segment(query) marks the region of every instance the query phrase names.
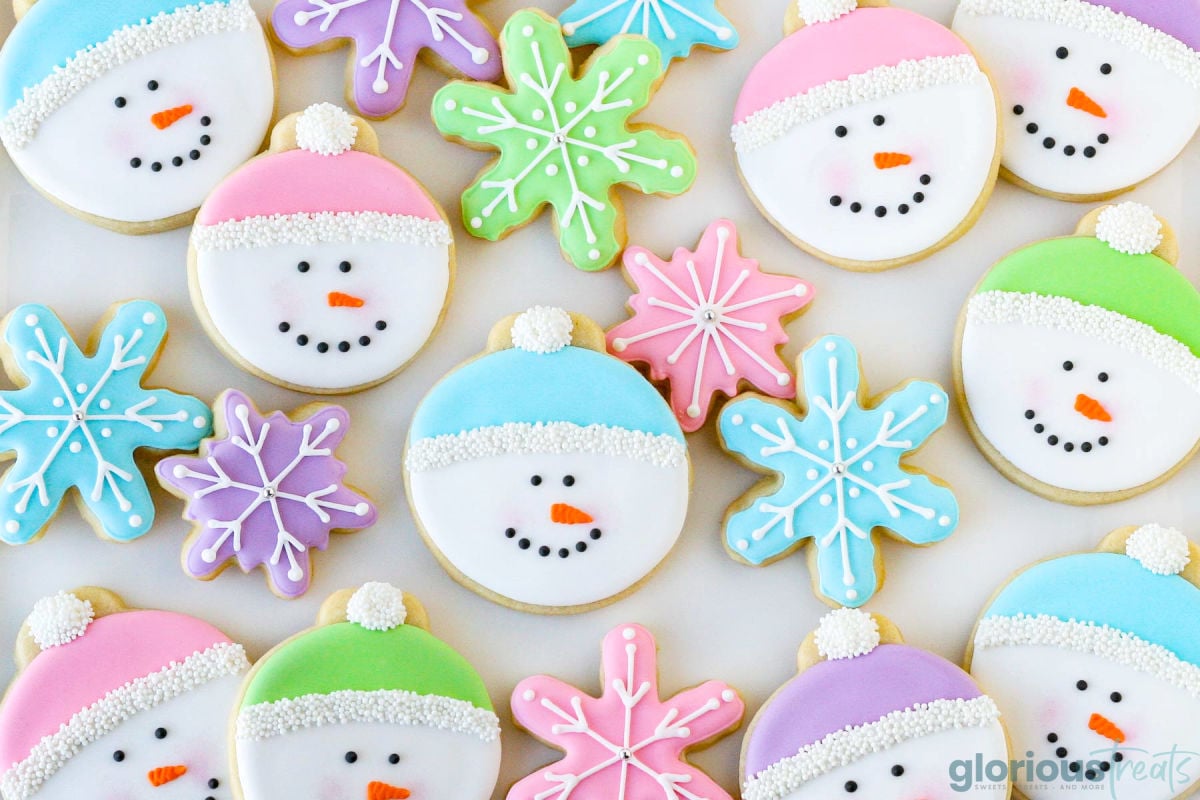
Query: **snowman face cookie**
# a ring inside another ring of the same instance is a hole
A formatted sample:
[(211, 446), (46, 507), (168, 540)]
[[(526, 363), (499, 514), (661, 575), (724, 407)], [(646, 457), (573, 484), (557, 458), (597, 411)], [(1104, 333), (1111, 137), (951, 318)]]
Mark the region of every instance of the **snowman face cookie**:
[[(149, 0), (130, 6), (100, 7), (85, 13), (71, 0), (41, 0), (22, 18), (0, 55), (0, 87), (5, 101), (0, 133), (15, 164), (31, 183), (61, 205), (97, 223), (129, 232), (147, 232), (186, 221), (172, 219), (193, 211), (219, 180), (259, 150), (274, 108), (274, 77), (265, 37), (246, 0), (230, 0), (198, 5)], [(78, 29), (69, 30), (61, 19), (79, 14)], [(136, 15), (139, 10), (153, 17), (148, 23)], [(175, 43), (163, 47), (165, 36)]]
[[(752, 71), (739, 98), (733, 131), (740, 173), (757, 204), (772, 221), (803, 248), (837, 265), (860, 270), (878, 270), (905, 264), (950, 243), (968, 228), (994, 185), (997, 169), (997, 103), (989, 80), (965, 44), (947, 29), (908, 10), (887, 8), (864, 8), (849, 11), (830, 21), (807, 24), (774, 49)], [(854, 3), (831, 3), (852, 9)]]
[(427, 397), (413, 418), (405, 464), (410, 502), (426, 538), (445, 565), (468, 586), (501, 603), (532, 611), (577, 610), (616, 598), (648, 575), (669, 552), (684, 524), (691, 478), (682, 432), (665, 402), (635, 370), (603, 352), (603, 334), (588, 320), (556, 309), (536, 308), (496, 326), (491, 351), (446, 377)]
[[(1161, 225), (1146, 208), (1126, 204), (1100, 213), (1108, 223), (1095, 232), (1115, 243), (1086, 234), (1036, 243), (1005, 258), (984, 278), (964, 310), (959, 351), (960, 388), (973, 434), (986, 455), (1011, 479), (1045, 496), (1077, 503), (1105, 502), (1134, 494), (1165, 479), (1188, 458), (1200, 439), (1200, 364), (1195, 353), (1200, 351), (1200, 295), (1172, 264), (1151, 252), (1162, 240)], [(1119, 226), (1128, 223), (1154, 233), (1141, 247), (1122, 239)]]
[(1067, 2), (1002, 4), (987, 0), (964, 0), (959, 7), (952, 27), (970, 43), (993, 72), (1001, 99), (1005, 138), (1003, 165), (1019, 182), (1039, 192), (1079, 200), (1109, 196), (1129, 189), (1166, 167), (1190, 141), (1200, 124), (1200, 55), (1194, 49), (1200, 42), (1199, 6), (1192, 0), (1161, 4), (1072, 0)]
[(1192, 622), (1200, 594), (1193, 582), (1195, 548), (1177, 531), (1149, 525), (1117, 531), (1105, 539), (1096, 553), (1076, 554), (1041, 562), (1017, 575), (996, 595), (976, 627), (968, 665), (973, 675), (1005, 710), (1014, 752), (1027, 753), (1043, 772), (1034, 779), (1027, 774), (1013, 775), (1017, 788), (1031, 800), (1069, 797), (1091, 783), (1119, 800), (1165, 800), (1188, 793), (1200, 776), (1195, 756), (1200, 746), (1195, 720), (1200, 710), (1198, 651)]
[(202, 207), (192, 239), (193, 299), (210, 332), (240, 364), (270, 381), (316, 393), (346, 392), (371, 386), (390, 378), (415, 356), (439, 324), (453, 278), (451, 232), (439, 208), (411, 176), (378, 154), (374, 135), (364, 122), (324, 103), (285, 120), (277, 127), (271, 152), (247, 164), (219, 186)]

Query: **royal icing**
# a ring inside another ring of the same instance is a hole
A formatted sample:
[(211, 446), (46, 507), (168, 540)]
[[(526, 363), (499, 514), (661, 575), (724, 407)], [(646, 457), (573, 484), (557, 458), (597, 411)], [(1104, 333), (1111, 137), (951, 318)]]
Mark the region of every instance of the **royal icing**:
[(1007, 256), (986, 275), (967, 304), (959, 349), (959, 367), (970, 427), (985, 454), (1006, 474), (1033, 480), (1021, 484), (1041, 494), (1086, 503), (1117, 499), (1145, 490), (1170, 474), (1200, 443), (1200, 293), (1168, 260), (1145, 250), (1165, 235), (1160, 222), (1144, 207), (1126, 203), (1098, 214), (1095, 236), (1081, 235), (1038, 242)]
[(882, 7), (855, 8), (853, 3), (799, 3), (805, 25), (767, 54), (752, 70), (738, 99), (732, 132), (738, 165), (750, 193), (768, 218), (801, 246), (822, 258), (858, 269), (882, 269), (907, 263), (960, 237), (988, 196), (996, 179), (998, 142), (995, 100), (989, 80), (964, 42), (937, 23), (905, 9)]
[(1019, 573), (1000, 590), (981, 617), (974, 634), (970, 671), (1002, 706), (1015, 753), (1026, 753), (1036, 763), (1050, 762), (1058, 767), (1061, 779), (1052, 781), (1021, 773), (1014, 774), (1014, 787), (1033, 800), (1065, 797), (1087, 783), (1102, 786), (1115, 797), (1164, 800), (1189, 793), (1200, 775), (1192, 759), (1169, 756), (1196, 751), (1200, 743), (1193, 721), (1200, 708), (1200, 638), (1195, 631), (1200, 591), (1181, 571), (1186, 564), (1188, 544), (1180, 532), (1153, 524), (1110, 535), (1095, 553), (1074, 554), (1041, 562)]
[(168, 330), (163, 310), (149, 301), (132, 301), (118, 307), (97, 338), (94, 354), (85, 356), (55, 314), (43, 305), (25, 304), (12, 311), (6, 321), (4, 358), (10, 374), (20, 375), (26, 385), (21, 389), (0, 392), (0, 450), (15, 454), (15, 463), (5, 472), (0, 489), (0, 541), (13, 545), (29, 543), (43, 534), (69, 489), (77, 490), (99, 534), (114, 541), (131, 541), (150, 531), (154, 518), (154, 505), (133, 456), (140, 447), (156, 450), (194, 450), (211, 429), (211, 412), (196, 398), (160, 389), (143, 389), (142, 382), (161, 350)]
[(664, 700), (659, 696), (656, 643), (649, 631), (638, 625), (619, 625), (605, 636), (602, 652), (602, 694), (598, 699), (548, 675), (529, 678), (516, 685), (511, 701), (514, 721), (553, 748), (565, 751), (562, 759), (522, 779), (511, 788), (506, 800), (536, 800), (549, 797), (572, 797), (578, 800), (674, 800), (682, 798), (730, 799), (728, 794), (684, 757), (687, 750), (725, 735), (739, 726), (745, 706), (737, 692), (723, 682), (710, 681)]
[(453, 272), (451, 231), (439, 208), (415, 178), (377, 153), (367, 125), (331, 104), (317, 104), (277, 125), (272, 151), (246, 164), (219, 185), (201, 209), (192, 235), (193, 301), (214, 337), (241, 365), (277, 383), (319, 393), (347, 392), (378, 384), (396, 374), (416, 355), (436, 330), (448, 299)]
[[(931, 653), (896, 642), (881, 643), (878, 628), (869, 614), (853, 609), (840, 609), (824, 617), (815, 636), (821, 660), (803, 666), (799, 675), (776, 692), (754, 719), (743, 749), (744, 781), (742, 795), (745, 800), (797, 800), (846, 796), (862, 790), (873, 797), (902, 798), (928, 794), (928, 786), (944, 786), (952, 762), (980, 757), (984, 763), (997, 759), (1006, 764), (1008, 749), (997, 706), (959, 667)], [(980, 782), (983, 787), (971, 787), (971, 796), (987, 800), (1004, 800), (1008, 795), (1007, 781)], [(824, 649), (831, 641), (838, 643), (830, 653)]]
[(695, 252), (679, 249), (668, 263), (641, 247), (628, 248), (624, 255), (625, 269), (639, 290), (629, 301), (634, 316), (608, 333), (609, 349), (624, 361), (648, 363), (652, 379), (671, 383), (670, 403), (683, 430), (693, 432), (704, 426), (716, 392), (734, 396), (743, 381), (771, 396), (787, 398), (795, 396), (795, 380), (780, 358), (777, 350), (789, 340), (781, 325), (783, 319), (804, 309), (814, 298), (812, 285), (799, 279), (761, 272), (757, 261), (740, 256), (737, 231), (732, 221), (720, 220), (709, 226)]
[(414, 797), (453, 797), (468, 800), (487, 800), (494, 789), (500, 762), (499, 724), (480, 676), (462, 656), (424, 629), (405, 622), (405, 602), (398, 588), (370, 582), (343, 600), (343, 614), (320, 625), (288, 640), (265, 656), (247, 682), (236, 716), (234, 738), (241, 798), (260, 800), (286, 795), (303, 796), (319, 785), (328, 796), (392, 800)]
[(462, 195), (463, 221), (471, 235), (496, 241), (532, 219), (545, 204), (553, 205), (562, 252), (578, 269), (601, 270), (614, 263), (627, 239), (614, 186), (627, 185), (649, 194), (677, 195), (689, 189), (696, 177), (696, 159), (686, 141), (648, 129), (630, 129), (629, 119), (648, 104), (661, 74), (661, 53), (646, 39), (621, 39), (593, 60), (576, 79), (573, 59), (557, 22), (536, 9), (516, 13), (503, 28), (505, 70), (511, 92), (498, 87), (451, 84), (436, 94), (433, 105), (434, 122), (445, 136), (501, 151), (501, 157)]
[(962, 0), (952, 26), (975, 48), (997, 82), (1004, 127), (1004, 166), (1013, 176), (1036, 190), (1082, 200), (1116, 193), (1133, 187), (1171, 163), (1200, 127), (1200, 3), (1190, 0), (1168, 3), (1148, 3), (1134, 0)]
[(699, 46), (729, 51), (739, 45), (738, 33), (716, 7), (716, 0), (578, 0), (558, 17), (569, 46), (604, 45), (617, 36), (628, 34), (640, 35), (651, 40), (661, 50), (665, 70), (674, 59), (685, 59), (694, 47)]
[(190, 4), (183, 0), (136, 0), (124, 3), (79, 5), (71, 0), (38, 0), (21, 19), (0, 52), (0, 135), (16, 165), (34, 185), (57, 201), (101, 223), (139, 231), (194, 210), (222, 177), (258, 151), (274, 109), (274, 77), (265, 37), (248, 0), (211, 0)]
[(943, 540), (955, 530), (959, 516), (958, 503), (949, 488), (904, 466), (903, 457), (920, 446), (947, 421), (947, 396), (937, 384), (914, 380), (869, 406), (860, 395), (861, 376), (856, 348), (843, 337), (823, 336), (802, 355), (803, 403), (800, 409), (753, 396), (729, 402), (719, 417), (719, 430), (725, 449), (759, 471), (777, 475), (780, 481), (767, 489), (755, 488), (732, 506), (724, 524), (727, 548), (737, 558), (755, 566), (771, 562), (810, 540), (817, 551), (815, 587), (821, 596), (841, 605), (856, 607), (868, 601), (878, 589), (876, 527), (912, 544), (925, 545)]
[(329, 405), (307, 410), (307, 415), (294, 421), (281, 411), (263, 416), (245, 394), (230, 389), (218, 399), (217, 437), (202, 443), (199, 457), (181, 456), (163, 460), (155, 467), (160, 483), (186, 501), (184, 516), (196, 525), (184, 548), (184, 568), (193, 578), (210, 579), (235, 560), (244, 572), (263, 566), (272, 590), (285, 597), (298, 597), (307, 590), (312, 578), (311, 554), (328, 547), (332, 531), (358, 530), (373, 525), (377, 512), (367, 500), (343, 484), (346, 467), (333, 453), (348, 431), (349, 415), (342, 407)]
[[(92, 600), (99, 590), (89, 589), (76, 594), (62, 593), (37, 603), (25, 629), (36, 654), (23, 665), (0, 707), (0, 761), (7, 766), (0, 780), (0, 794), (7, 800), (78, 797), (82, 793), (138, 798), (160, 797), (159, 788), (170, 784), (177, 793), (210, 794), (228, 780), (225, 764), (225, 721), (242, 675), (250, 666), (242, 648), (208, 624), (188, 616), (164, 611), (130, 611), (108, 593), (103, 616), (94, 612)], [(23, 641), (18, 652), (29, 651)]]
[(486, 23), (472, 11), (467, 0), (279, 0), (270, 18), (273, 33), (285, 47), (298, 51), (319, 52), (349, 39), (353, 49), (347, 98), (360, 113), (376, 119), (392, 115), (404, 106), (417, 57), (426, 48), (456, 73), (477, 80), (496, 80), (501, 74), (500, 48)]
[(617, 598), (647, 576), (671, 550), (682, 528), (688, 503), (689, 465), (682, 431), (662, 397), (635, 369), (602, 352), (604, 335), (590, 320), (574, 315), (570, 328), (563, 324), (564, 312), (536, 309), (499, 324), (490, 341), (512, 341), (469, 362), (441, 380), (419, 406), (411, 423), (405, 461), (410, 504), (429, 544), (456, 575), (488, 597), (529, 610), (575, 610)]

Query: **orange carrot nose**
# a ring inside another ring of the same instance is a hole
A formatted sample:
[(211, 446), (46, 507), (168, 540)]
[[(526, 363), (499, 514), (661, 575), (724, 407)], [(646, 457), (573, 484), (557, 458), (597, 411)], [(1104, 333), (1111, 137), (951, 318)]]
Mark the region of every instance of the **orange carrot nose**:
[(193, 112), (193, 105), (187, 104), (154, 113), (151, 117), (151, 121), (154, 126), (160, 130), (164, 130)]
[(410, 791), (404, 788), (393, 786), (384, 782), (372, 781), (367, 785), (367, 800), (405, 800), (410, 797)]
[(595, 520), (592, 516), (581, 510), (565, 503), (556, 503), (551, 506), (551, 521), (560, 524), (573, 525), (590, 523)]
[(1070, 91), (1066, 102), (1068, 106), (1100, 118), (1106, 118), (1107, 114), (1103, 107), (1083, 91), (1077, 87), (1073, 87)]
[(1124, 742), (1126, 738), (1122, 730), (1115, 724), (1102, 715), (1094, 712), (1090, 717), (1088, 725), (1089, 729), (1108, 739), (1120, 744)]
[(365, 302), (362, 298), (336, 291), (328, 294), (327, 302), (330, 307), (360, 308), (364, 306)]
[(1085, 394), (1079, 394), (1076, 399), (1074, 409), (1079, 413), (1091, 420), (1105, 422), (1112, 422), (1112, 416), (1104, 406), (1097, 400)]
[(908, 154), (893, 152), (878, 152), (874, 154), (874, 163), (877, 168), (881, 170), (889, 169), (907, 165), (912, 163), (912, 157)]
[(147, 777), (152, 786), (157, 787), (164, 785), (178, 779), (188, 772), (187, 767), (183, 765), (158, 766), (148, 772)]

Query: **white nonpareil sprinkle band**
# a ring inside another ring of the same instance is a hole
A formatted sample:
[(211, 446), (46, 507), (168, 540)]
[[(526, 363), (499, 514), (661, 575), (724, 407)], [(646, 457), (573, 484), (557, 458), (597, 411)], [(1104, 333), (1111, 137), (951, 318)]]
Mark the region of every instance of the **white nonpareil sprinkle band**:
[(390, 214), (379, 212), (319, 212), (287, 215), (258, 216), (195, 227), (192, 234), (192, 244), (198, 252), (224, 251), (292, 244), (308, 245), (353, 242), (391, 242), (433, 247), (451, 245), (452, 236), (449, 226), (443, 221), (407, 215)]
[(1159, 367), (1176, 375), (1195, 391), (1200, 392), (1200, 361), (1185, 344), (1156, 330), (1150, 326), (1113, 311), (1096, 306), (1084, 305), (1066, 297), (1002, 291), (988, 291), (976, 295), (968, 302), (967, 321), (985, 324), (1018, 324), (1077, 333), (1140, 355)]
[(988, 726), (999, 719), (999, 711), (992, 699), (985, 695), (969, 699), (940, 699), (888, 714), (878, 721), (837, 731), (812, 744), (803, 747), (796, 755), (780, 760), (746, 781), (743, 787), (743, 800), (781, 800), (814, 778), (906, 741), (949, 730)]
[(671, 468), (687, 463), (687, 452), (683, 442), (667, 434), (652, 434), (599, 424), (581, 426), (566, 422), (548, 423), (511, 423), (417, 440), (410, 445), (406, 458), (406, 469), (414, 473), (431, 471), (465, 461), (508, 454), (549, 454), (584, 453), (627, 457), (648, 462), (658, 467)]
[(0, 121), (0, 138), (8, 148), (19, 149), (32, 142), (40, 125), (69, 100), (93, 81), (116, 68), (157, 51), (203, 36), (251, 30), (259, 25), (249, 0), (230, 0), (230, 3), (204, 3), (186, 6), (170, 13), (164, 12), (140, 24), (125, 27), (115, 32), (105, 41), (78, 52), (65, 63), (35, 85), (24, 89), (23, 96)]
[(1155, 677), (1185, 691), (1194, 698), (1200, 699), (1200, 667), (1182, 660), (1161, 645), (1151, 643), (1133, 634), (1104, 625), (1071, 620), (1065, 621), (1052, 615), (987, 616), (978, 623), (973, 644), (977, 649), (1021, 645), (1058, 647), (1089, 655), (1094, 655)]
[(99, 701), (75, 714), (53, 734), (44, 737), (30, 752), (28, 756), (8, 769), (0, 782), (0, 791), (7, 800), (26, 800), (34, 795), (43, 784), (86, 746), (114, 730), (131, 716), (150, 709), (219, 678), (243, 673), (251, 667), (242, 646), (234, 643), (218, 643), (179, 662), (170, 664), (161, 671), (137, 679), (110, 692)]
[(988, 80), (971, 54), (939, 56), (915, 60), (905, 60), (894, 66), (883, 66), (840, 80), (828, 82), (801, 94), (784, 99), (755, 113), (733, 126), (732, 137), (738, 153), (747, 153), (778, 140), (795, 127), (814, 121), (835, 111), (858, 104), (875, 101), (896, 95), (944, 85), (988, 85)]
[(1200, 54), (1183, 42), (1167, 33), (1107, 7), (1083, 0), (982, 0), (961, 0), (957, 13), (979, 16), (997, 15), (1026, 20), (1042, 21), (1075, 29), (1136, 51), (1174, 71), (1193, 87), (1200, 88)]
[(418, 725), (473, 735), (486, 742), (495, 741), (500, 735), (499, 720), (494, 713), (465, 701), (437, 695), (423, 695), (400, 690), (359, 691), (346, 690), (323, 694), (313, 694), (249, 706), (240, 711), (236, 724), (236, 737), (239, 741), (260, 740), (321, 726), (357, 723), (382, 723), (394, 725)]

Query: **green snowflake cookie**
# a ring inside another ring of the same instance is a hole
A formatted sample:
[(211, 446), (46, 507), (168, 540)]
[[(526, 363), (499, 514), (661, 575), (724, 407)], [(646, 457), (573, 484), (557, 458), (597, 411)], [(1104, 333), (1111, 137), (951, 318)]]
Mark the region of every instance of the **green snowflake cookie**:
[(573, 62), (557, 22), (536, 9), (516, 13), (505, 26), (501, 39), (506, 74), (512, 93), (491, 84), (456, 82), (445, 87), (434, 97), (433, 119), (444, 136), (500, 151), (500, 156), (464, 194), (462, 199), (464, 224), (473, 235), (495, 241), (530, 221), (547, 202), (553, 206), (563, 253), (580, 269), (592, 271), (610, 267), (625, 246), (626, 234), (614, 186), (625, 183), (646, 193), (679, 194), (691, 187), (696, 175), (695, 155), (685, 140), (662, 135), (654, 130), (629, 126), (629, 118), (646, 106), (662, 74), (660, 51), (651, 41), (638, 37), (618, 37), (591, 58), (576, 81)]

